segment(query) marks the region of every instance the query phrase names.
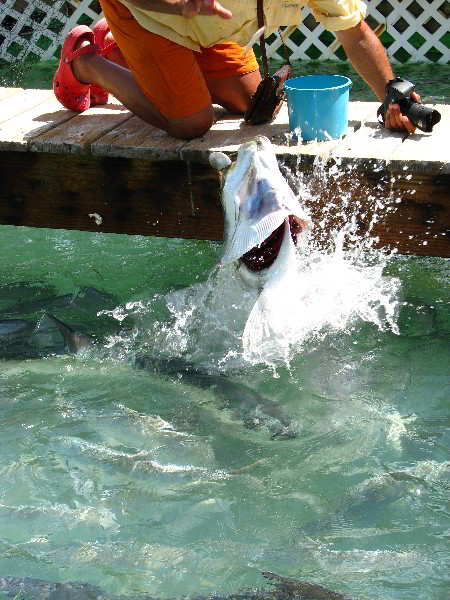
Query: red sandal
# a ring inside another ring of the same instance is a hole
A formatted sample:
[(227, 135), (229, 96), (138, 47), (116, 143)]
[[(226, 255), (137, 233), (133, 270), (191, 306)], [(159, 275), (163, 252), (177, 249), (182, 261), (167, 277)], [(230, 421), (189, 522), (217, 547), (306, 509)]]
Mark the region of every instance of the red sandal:
[[(94, 44), (94, 36), (90, 28), (84, 25), (79, 25), (70, 31), (64, 42), (61, 52), (60, 65), (53, 78), (53, 90), (58, 101), (65, 107), (71, 110), (79, 112), (83, 112), (90, 107), (90, 90), (91, 84), (83, 83), (78, 81), (73, 74), (71, 62), (80, 55), (95, 52), (100, 53), (101, 47)], [(73, 49), (81, 36), (85, 36), (92, 43), (76, 50)]]
[[(102, 18), (92, 29), (94, 36), (94, 43), (101, 47), (100, 55), (104, 57), (112, 50), (117, 47), (117, 43), (114, 41), (105, 46), (105, 38), (110, 30), (109, 26), (105, 18)], [(106, 89), (93, 82), (91, 86), (91, 105), (102, 105), (108, 102), (109, 93)]]

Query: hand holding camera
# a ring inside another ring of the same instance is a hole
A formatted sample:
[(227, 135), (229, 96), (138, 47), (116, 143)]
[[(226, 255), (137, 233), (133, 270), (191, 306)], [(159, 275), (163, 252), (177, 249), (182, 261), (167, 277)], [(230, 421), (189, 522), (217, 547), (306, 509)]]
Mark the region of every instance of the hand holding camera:
[(380, 121), (384, 124), (387, 119), (389, 105), (394, 104), (398, 105), (402, 114), (407, 117), (414, 127), (416, 127), (425, 132), (431, 132), (434, 125), (440, 121), (441, 117), (439, 112), (420, 103), (420, 99), (415, 92), (415, 86), (410, 82), (399, 77), (388, 82), (385, 89), (385, 98), (383, 104), (378, 108), (377, 115)]

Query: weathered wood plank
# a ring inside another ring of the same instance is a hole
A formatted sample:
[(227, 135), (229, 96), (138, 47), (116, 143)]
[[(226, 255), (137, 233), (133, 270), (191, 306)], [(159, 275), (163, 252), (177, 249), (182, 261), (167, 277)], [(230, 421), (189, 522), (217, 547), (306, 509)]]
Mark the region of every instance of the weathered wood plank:
[[(153, 160), (181, 160), (181, 150), (189, 143), (184, 140), (175, 139), (164, 131), (145, 123), (137, 117), (133, 117), (92, 143), (91, 150), (93, 155), (102, 156), (113, 156), (131, 158), (145, 158)], [(222, 108), (216, 105), (214, 109), (216, 122), (222, 119), (227, 112)]]
[(252, 125), (246, 124), (240, 116), (228, 114), (221, 120), (215, 123), (209, 132), (202, 137), (193, 140), (184, 145), (181, 151), (180, 156), (183, 160), (207, 163), (209, 159), (209, 154), (213, 151), (221, 151), (232, 156), (236, 154), (241, 144), (253, 139), (258, 135), (264, 135), (271, 140), (278, 139), (285, 139), (285, 135), (288, 131), (287, 124), (287, 109), (285, 105), (280, 111), (275, 120), (270, 123), (261, 125)]
[(145, 123), (137, 117), (132, 117), (110, 131), (96, 140), (92, 142), (91, 149), (93, 155), (98, 156), (104, 156), (147, 159), (158, 160), (180, 160), (180, 150), (186, 145), (186, 141), (174, 139), (165, 132), (157, 128)]
[(0, 87), (0, 101), (8, 97), (23, 91), (23, 88), (10, 88)]
[[(243, 122), (242, 117), (229, 115), (213, 126), (210, 132), (198, 140), (193, 140), (183, 147), (181, 151), (181, 159), (202, 162), (207, 162), (210, 152), (219, 150), (233, 157), (242, 143), (249, 141), (258, 135), (265, 135), (277, 146), (276, 151), (277, 155), (304, 156), (307, 163), (311, 163), (316, 155), (327, 156), (331, 154), (336, 147), (343, 143), (342, 139), (323, 142), (316, 142), (300, 143), (293, 141), (289, 131), (288, 106), (284, 104), (276, 118), (273, 122), (257, 126), (248, 125)], [(359, 128), (362, 122), (369, 120), (376, 123), (376, 110), (379, 104), (371, 102), (358, 102), (349, 104), (349, 129), (345, 139), (350, 138), (355, 130)]]
[(208, 166), (198, 164), (192, 166), (188, 175), (188, 163), (181, 161), (152, 161), (148, 160), (110, 157), (106, 158), (80, 154), (60, 154), (31, 152), (26, 155), (26, 169), (23, 152), (0, 152), (0, 224), (98, 231), (109, 233), (120, 233), (203, 239), (221, 239), (223, 234), (223, 217), (220, 201), (219, 175)]
[[(405, 174), (394, 174), (388, 170), (372, 171), (355, 171), (351, 166), (332, 174), (325, 171), (325, 177), (318, 177), (312, 167), (306, 171), (302, 178), (303, 189), (307, 188), (308, 194), (303, 200), (311, 214), (314, 225), (314, 237), (319, 244), (326, 248), (332, 247), (332, 235), (354, 219), (358, 228), (358, 237), (366, 236), (373, 240), (374, 247), (395, 249), (404, 254), (413, 254), (425, 256), (450, 256), (450, 175), (413, 175), (412, 179), (407, 179)], [(325, 221), (325, 227), (320, 226)]]
[(442, 113), (442, 120), (434, 129), (433, 133), (424, 133), (417, 129), (415, 134), (409, 134), (402, 132), (396, 132), (385, 129), (371, 120), (366, 122), (360, 130), (350, 137), (333, 152), (333, 157), (340, 159), (341, 165), (352, 164), (356, 167), (362, 169), (388, 169), (394, 172), (405, 169), (426, 174), (450, 173), (450, 147), (447, 140), (448, 122), (450, 112), (448, 104), (435, 107)]
[(342, 165), (352, 164), (359, 169), (386, 169), (391, 155), (403, 142), (407, 138), (408, 133), (388, 130), (372, 122), (367, 122), (362, 125), (360, 129), (338, 146), (333, 153), (333, 157), (340, 160)]
[(29, 110), (53, 97), (53, 92), (49, 90), (20, 89), (19, 93), (8, 94), (5, 98), (0, 101), (0, 123), (7, 121), (22, 113), (24, 113)]
[(94, 107), (85, 112), (75, 115), (72, 119), (33, 139), (30, 145), (30, 149), (35, 152), (42, 152), (58, 154), (78, 154), (89, 153), (93, 142), (124, 122), (131, 118), (131, 114), (120, 104), (110, 103), (106, 105)]
[(367, 122), (377, 123), (377, 117), (376, 115), (379, 103), (375, 102), (361, 101), (356, 102), (349, 102), (348, 113), (349, 123), (354, 121), (362, 123)]
[[(286, 106), (274, 122), (256, 127), (244, 124), (242, 118), (230, 115), (220, 119), (206, 135), (190, 142), (180, 141), (143, 123), (114, 100), (107, 106), (94, 108), (82, 114), (66, 111), (54, 99), (51, 91), (0, 89), (1, 116), (7, 114), (0, 126), (0, 223), (33, 226), (219, 240), (223, 237), (223, 216), (219, 198), (220, 190), (219, 176), (207, 163), (211, 150), (222, 150), (234, 155), (242, 143), (262, 133), (275, 143), (278, 157), (307, 188), (311, 212), (316, 225), (326, 221), (326, 227), (315, 226), (315, 241), (329, 247), (331, 230), (356, 217), (360, 235), (379, 236), (378, 246), (397, 247), (400, 252), (427, 255), (450, 256), (448, 237), (450, 198), (449, 150), (445, 139), (449, 120), (449, 106), (439, 107), (444, 117), (431, 136), (412, 136), (386, 131), (376, 122), (377, 103), (351, 103), (349, 107), (350, 125), (356, 129), (340, 140), (294, 144), (290, 141)], [(318, 155), (322, 157), (320, 173), (312, 165)], [(332, 160), (335, 156), (340, 166), (337, 170)], [(421, 163), (428, 172), (421, 172)]]
[(0, 124), (0, 151), (6, 150), (25, 151), (29, 149), (32, 139), (44, 133), (73, 118), (74, 113), (63, 108), (55, 98), (52, 97), (42, 103)]

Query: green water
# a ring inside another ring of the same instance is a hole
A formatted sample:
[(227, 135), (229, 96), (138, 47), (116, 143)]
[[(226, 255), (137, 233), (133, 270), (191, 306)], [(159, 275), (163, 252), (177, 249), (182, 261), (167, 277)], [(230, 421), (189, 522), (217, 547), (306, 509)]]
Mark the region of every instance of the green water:
[[(450, 65), (424, 63), (412, 64), (395, 65), (395, 74), (413, 82), (421, 96), (423, 102), (434, 103), (450, 103)], [(38, 89), (51, 89), (51, 82), (58, 65), (58, 61), (55, 59), (34, 64), (28, 64), (19, 63), (12, 66), (4, 65), (0, 70), (0, 84), (4, 86), (11, 86)], [(295, 76), (320, 73), (327, 74), (337, 74), (349, 77), (353, 83), (350, 93), (350, 101), (376, 101), (376, 98), (365, 82), (359, 76), (349, 63), (332, 61), (294, 61), (293, 66), (293, 72)], [(278, 68), (280, 63), (272, 60), (269, 63), (269, 72), (273, 72)]]
[[(313, 582), (361, 600), (444, 600), (448, 599), (448, 489), (449, 485), (448, 420), (450, 365), (448, 292), (449, 262), (443, 259), (343, 255), (330, 263), (331, 250), (307, 259), (312, 302), (300, 305), (307, 323), (317, 306), (323, 322), (290, 353), (289, 363), (244, 362), (239, 325), (244, 302), (231, 284), (219, 289), (230, 314), (209, 312), (200, 292), (220, 257), (220, 245), (204, 242), (1, 227), (2, 259), (0, 267), (0, 319), (29, 319), (33, 334), (0, 338), (0, 425), (2, 448), (0, 459), (0, 576), (31, 577), (56, 582), (79, 581), (100, 586), (108, 597), (146, 594), (166, 598), (214, 592), (227, 594), (249, 586), (264, 587), (263, 569)], [(133, 369), (131, 359), (137, 349), (158, 356), (184, 356), (196, 364), (207, 365), (260, 393), (284, 410), (297, 434), (295, 439), (273, 441), (267, 428), (248, 428), (210, 392), (175, 379)], [(422, 97), (449, 103), (449, 66), (409, 66), (397, 71), (416, 82)], [(59, 353), (62, 343), (42, 314), (46, 309), (98, 341), (98, 349), (75, 356)], [(48, 88), (56, 63), (47, 63), (3, 79), (1, 84)], [(366, 87), (344, 64), (328, 66), (353, 78), (352, 100), (371, 100)], [(398, 329), (378, 321), (391, 300), (396, 305)], [(0, 596), (31, 600), (45, 597), (38, 586), (25, 595), (13, 590)], [(335, 313), (336, 298), (358, 308), (351, 317)], [(300, 72), (324, 72), (326, 65), (303, 64)], [(325, 273), (320, 283), (311, 280), (312, 273)], [(357, 290), (357, 286), (373, 279), (370, 289)]]
[[(211, 592), (230, 593), (248, 586), (264, 586), (260, 572), (264, 570), (315, 582), (360, 600), (443, 600), (448, 598), (448, 437), (449, 361), (448, 260), (392, 257), (383, 268), (384, 276), (401, 280), (399, 335), (358, 317), (344, 327), (328, 327), (307, 339), (288, 365), (247, 364), (230, 370), (231, 377), (276, 402), (291, 419), (298, 436), (288, 440), (271, 440), (266, 429), (249, 429), (228, 413), (210, 392), (165, 377), (132, 369), (129, 358), (136, 345), (135, 329), (148, 353), (188, 354), (217, 367), (225, 357), (221, 342), (226, 332), (207, 340), (197, 333), (203, 323), (185, 324), (189, 316), (167, 309), (184, 286), (204, 283), (220, 256), (220, 245), (214, 243), (5, 227), (0, 228), (3, 253), (0, 269), (0, 312), (12, 318), (41, 319), (42, 304), (26, 307), (27, 314), (14, 313), (14, 306), (95, 287), (98, 295), (85, 302), (56, 306), (54, 313), (86, 333), (93, 331), (109, 347), (78, 356), (56, 355), (26, 360), (20, 357), (20, 344), (0, 362), (2, 452), (0, 458), (0, 576), (31, 577), (53, 581), (81, 581), (100, 586), (109, 595), (136, 596), (143, 593), (165, 598)], [(42, 598), (38, 592), (17, 598)], [(375, 261), (368, 257), (367, 270)]]

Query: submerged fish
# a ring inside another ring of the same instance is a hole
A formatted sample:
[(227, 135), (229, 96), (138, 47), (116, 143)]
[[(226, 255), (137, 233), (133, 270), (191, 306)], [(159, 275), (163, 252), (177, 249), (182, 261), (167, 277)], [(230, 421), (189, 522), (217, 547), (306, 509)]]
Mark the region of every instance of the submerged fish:
[(37, 322), (28, 320), (18, 319), (4, 319), (0, 321), (0, 358), (15, 358), (18, 353), (23, 358), (38, 357), (39, 355), (35, 348), (33, 348), (30, 342), (36, 330)]
[[(132, 360), (134, 368), (169, 377), (186, 384), (210, 391), (223, 401), (224, 405), (237, 419), (242, 421), (247, 428), (256, 429), (263, 427), (267, 428), (271, 434), (271, 439), (284, 439), (295, 438), (297, 434), (290, 420), (278, 404), (270, 400), (244, 384), (234, 380), (226, 375), (204, 371), (197, 366), (178, 358), (164, 359), (141, 353), (134, 356)], [(72, 328), (51, 314), (46, 315), (57, 327), (64, 339), (69, 352), (76, 353), (84, 348), (93, 347), (93, 340), (88, 337), (77, 332)]]
[(53, 294), (49, 295), (50, 289), (41, 290), (30, 284), (16, 284), (9, 286), (3, 286), (0, 291), (5, 293), (4, 301), (12, 291), (10, 300), (20, 300), (0, 310), (0, 359), (35, 359), (47, 356), (51, 354), (61, 354), (64, 350), (64, 344), (58, 331), (45, 317), (45, 313), (55, 310), (62, 311), (69, 310), (73, 318), (79, 321), (95, 316), (95, 327), (100, 328), (113, 320), (108, 317), (98, 317), (99, 311), (114, 308), (118, 303), (117, 298), (108, 293), (89, 287), (81, 287), (77, 292), (60, 295)]
[[(98, 587), (90, 584), (74, 582), (61, 583), (53, 582), (27, 577), (18, 578), (14, 577), (0, 577), (0, 591), (3, 597), (24, 600), (163, 600), (146, 594), (127, 596), (107, 595)], [(266, 571), (262, 574), (274, 584), (272, 588), (252, 588), (225, 595), (213, 594), (190, 596), (191, 600), (329, 600), (350, 600), (349, 597), (316, 584), (280, 576)]]
[(1, 311), (0, 315), (4, 317), (11, 317), (34, 314), (35, 315), (61, 309), (69, 308), (73, 310), (88, 311), (94, 314), (100, 310), (110, 308), (114, 308), (117, 304), (117, 299), (110, 294), (103, 292), (91, 287), (86, 287), (82, 286), (77, 292), (60, 295), (53, 295), (42, 297), (38, 297), (30, 301), (20, 302)]
[[(61, 354), (66, 351), (67, 339), (61, 334), (59, 325), (55, 328), (55, 321), (52, 317), (44, 318), (48, 315), (42, 315), (39, 321), (23, 319), (6, 319), (0, 320), (0, 359), (5, 360), (19, 360), (43, 358), (50, 355)], [(84, 346), (88, 345), (83, 336), (78, 339), (76, 334), (72, 329), (74, 338), (76, 339), (77, 347), (69, 348), (69, 351), (75, 351)]]
[(271, 434), (271, 439), (286, 439), (298, 437), (291, 421), (278, 404), (263, 396), (255, 390), (240, 382), (234, 380), (224, 374), (212, 373), (199, 369), (197, 366), (179, 359), (159, 359), (143, 354), (135, 356), (133, 362), (136, 368), (174, 378), (180, 382), (210, 391), (224, 403), (223, 407), (229, 410), (235, 418), (243, 422), (244, 426), (250, 429), (266, 428)]
[(0, 320), (0, 343), (5, 344), (13, 343), (27, 339), (36, 326), (36, 322), (27, 320), (15, 319), (7, 319), (3, 320)]
[(28, 577), (0, 577), (0, 598), (11, 598), (17, 600), (119, 600), (104, 594), (101, 589), (96, 586), (90, 584), (74, 582), (59, 583)]

